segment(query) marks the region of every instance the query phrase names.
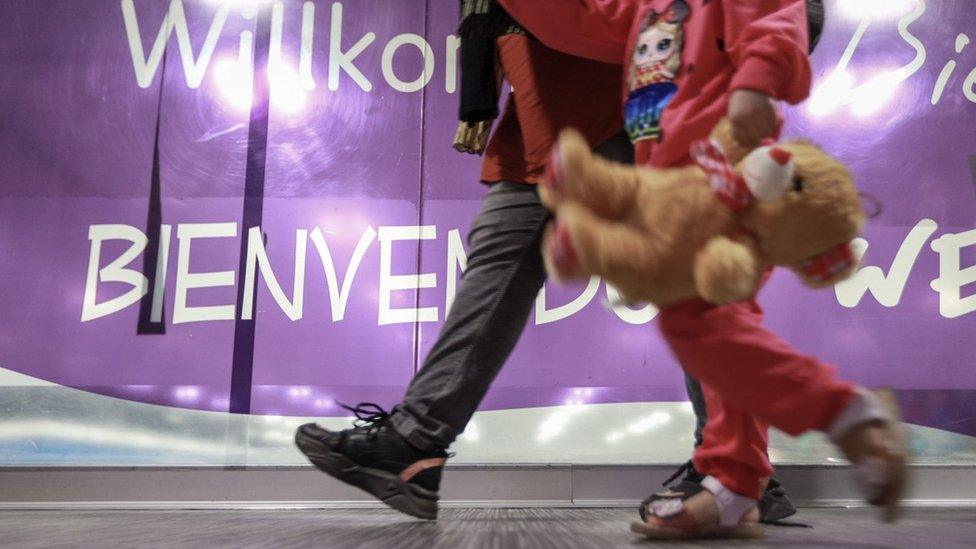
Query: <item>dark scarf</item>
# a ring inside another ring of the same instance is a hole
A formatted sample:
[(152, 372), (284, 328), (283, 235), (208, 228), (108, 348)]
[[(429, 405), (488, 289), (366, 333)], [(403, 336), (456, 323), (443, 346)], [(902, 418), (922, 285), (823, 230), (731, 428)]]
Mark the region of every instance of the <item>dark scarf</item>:
[(809, 52), (812, 53), (816, 47), (821, 37), (823, 31), (825, 20), (825, 9), (822, 0), (806, 0), (807, 9), (807, 13), (809, 37)]

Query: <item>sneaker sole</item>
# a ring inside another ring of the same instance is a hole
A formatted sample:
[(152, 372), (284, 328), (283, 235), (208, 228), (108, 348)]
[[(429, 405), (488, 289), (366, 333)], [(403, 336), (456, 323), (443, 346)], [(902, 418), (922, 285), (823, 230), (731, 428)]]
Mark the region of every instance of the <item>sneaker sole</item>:
[(307, 436), (299, 431), (295, 437), (295, 443), (299, 449), (317, 469), (338, 480), (367, 492), (392, 508), (414, 517), (429, 520), (436, 520), (438, 513), (438, 494), (402, 480), (397, 475), (384, 470), (366, 467), (358, 465), (342, 454), (334, 451), (322, 442)]

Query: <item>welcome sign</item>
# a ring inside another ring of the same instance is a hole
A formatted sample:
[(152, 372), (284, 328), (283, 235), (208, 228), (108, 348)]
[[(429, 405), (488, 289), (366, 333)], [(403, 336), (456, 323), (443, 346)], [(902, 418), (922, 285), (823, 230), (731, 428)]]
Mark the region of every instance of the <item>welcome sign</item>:
[[(477, 182), (479, 159), (453, 152), (458, 76), (457, 4), (451, 1), (55, 0), (11, 3), (0, 25), (0, 166), (0, 303), (0, 367), (64, 385), (144, 403), (251, 414), (330, 415), (337, 401), (395, 403), (421, 363), (450, 307), (466, 262), (466, 232), (485, 189)], [(787, 273), (778, 273), (762, 296), (770, 325), (798, 347), (836, 363), (847, 378), (901, 390), (911, 422), (974, 435), (976, 292), (976, 56), (976, 5), (963, 0), (886, 2), (883, 9), (840, 0), (828, 3), (827, 31), (812, 60), (816, 77), (812, 98), (788, 112), (788, 134), (809, 137), (843, 159), (881, 207), (864, 232), (862, 268), (854, 278), (829, 291), (809, 292)], [(497, 409), (576, 403), (671, 401), (685, 398), (681, 373), (653, 326), (654, 308), (620, 306), (614, 289), (596, 279), (578, 287), (547, 286), (539, 296), (526, 334), (483, 407)]]

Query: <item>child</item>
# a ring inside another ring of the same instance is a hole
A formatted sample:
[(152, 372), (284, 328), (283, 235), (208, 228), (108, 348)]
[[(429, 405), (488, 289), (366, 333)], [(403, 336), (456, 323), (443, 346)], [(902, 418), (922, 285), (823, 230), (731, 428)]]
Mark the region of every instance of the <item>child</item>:
[[(754, 2), (719, 0), (501, 0), (510, 14), (532, 34), (554, 49), (606, 62), (625, 62), (624, 108), (626, 129), (635, 145), (636, 163), (658, 168), (692, 164), (690, 145), (706, 136), (724, 115), (732, 120), (734, 137), (741, 145), (752, 146), (779, 132), (776, 99), (795, 104), (808, 97), (811, 82), (805, 1), (801, 0), (767, 0)], [(882, 398), (837, 378), (832, 368), (798, 352), (762, 326), (762, 310), (755, 300), (716, 307), (697, 299), (661, 310), (660, 329), (685, 370), (702, 383), (709, 415), (703, 442), (694, 455), (694, 467), (707, 477), (701, 484), (707, 489), (687, 499), (658, 499), (647, 504), (646, 521), (635, 527), (650, 537), (761, 537), (755, 505), (772, 470), (766, 451), (769, 424), (795, 436), (811, 429), (826, 432), (863, 474), (871, 503), (885, 506), (890, 519), (904, 483), (905, 460), (900, 428)]]

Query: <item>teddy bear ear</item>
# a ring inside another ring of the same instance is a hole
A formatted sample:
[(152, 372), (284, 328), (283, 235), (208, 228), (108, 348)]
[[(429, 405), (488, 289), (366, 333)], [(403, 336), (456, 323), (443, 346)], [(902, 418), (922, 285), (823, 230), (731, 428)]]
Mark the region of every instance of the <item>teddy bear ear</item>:
[(805, 284), (813, 288), (822, 288), (832, 286), (848, 278), (854, 274), (858, 265), (858, 255), (855, 242), (847, 242), (809, 259), (793, 269)]

